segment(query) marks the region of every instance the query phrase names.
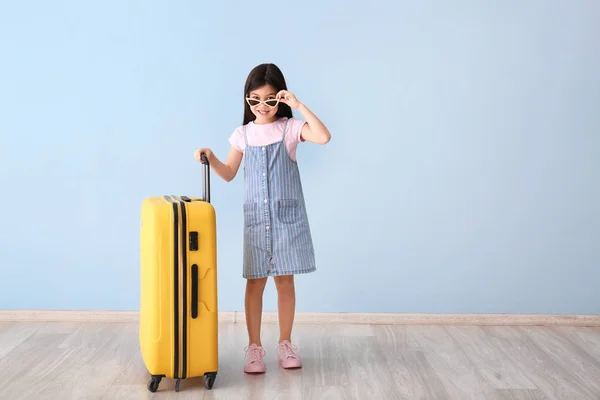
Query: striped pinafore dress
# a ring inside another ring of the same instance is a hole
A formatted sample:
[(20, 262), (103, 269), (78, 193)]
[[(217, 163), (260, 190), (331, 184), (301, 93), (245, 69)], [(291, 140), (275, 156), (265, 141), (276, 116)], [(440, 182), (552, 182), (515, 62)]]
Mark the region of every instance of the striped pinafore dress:
[(316, 270), (314, 250), (305, 204), (298, 165), (289, 155), (285, 143), (285, 138), (287, 123), (286, 119), (281, 140), (265, 146), (251, 146), (248, 142), (246, 124), (243, 128), (245, 145), (244, 166), (244, 233), (243, 278), (252, 279), (284, 275), (309, 273)]

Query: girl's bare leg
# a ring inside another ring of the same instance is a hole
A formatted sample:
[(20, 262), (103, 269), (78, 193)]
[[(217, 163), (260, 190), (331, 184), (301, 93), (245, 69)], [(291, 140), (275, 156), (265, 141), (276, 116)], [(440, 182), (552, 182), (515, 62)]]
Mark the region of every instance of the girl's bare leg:
[(258, 279), (248, 279), (247, 281), (245, 299), (245, 305), (246, 321), (249, 338), (249, 345), (255, 344), (258, 346), (262, 346), (260, 337), (261, 335), (261, 322), (263, 303), (263, 294), (267, 282), (267, 278), (262, 278)]

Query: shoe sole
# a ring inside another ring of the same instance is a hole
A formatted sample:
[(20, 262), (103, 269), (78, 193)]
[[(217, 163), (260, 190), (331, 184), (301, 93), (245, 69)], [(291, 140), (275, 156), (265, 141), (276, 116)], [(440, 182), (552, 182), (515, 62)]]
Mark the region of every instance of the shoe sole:
[(297, 366), (288, 367), (284, 367), (281, 362), (282, 361), (278, 361), (278, 365), (283, 369), (292, 370), (302, 369), (303, 365)]

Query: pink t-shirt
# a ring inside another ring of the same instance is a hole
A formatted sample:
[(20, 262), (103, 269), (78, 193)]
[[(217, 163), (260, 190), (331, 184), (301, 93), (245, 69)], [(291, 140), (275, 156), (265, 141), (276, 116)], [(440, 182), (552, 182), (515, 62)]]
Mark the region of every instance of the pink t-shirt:
[[(301, 140), (300, 136), (305, 121), (294, 118), (288, 119), (287, 117), (283, 117), (272, 123), (266, 124), (256, 124), (252, 121), (247, 124), (246, 133), (249, 146), (265, 146), (280, 141), (282, 137), (286, 119), (287, 125), (285, 139), (285, 144), (291, 159), (296, 160), (296, 149), (298, 144)], [(244, 131), (243, 125), (235, 129), (228, 142), (239, 151), (243, 153), (245, 149)]]

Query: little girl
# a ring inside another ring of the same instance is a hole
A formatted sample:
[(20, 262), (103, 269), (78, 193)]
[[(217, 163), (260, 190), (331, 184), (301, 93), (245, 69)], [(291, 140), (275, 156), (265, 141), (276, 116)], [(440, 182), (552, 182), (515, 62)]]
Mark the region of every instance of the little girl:
[[(246, 81), (244, 93), (244, 111), (243, 124), (235, 130), (229, 139), (231, 145), (227, 161), (223, 164), (208, 147), (195, 150), (195, 159), (201, 162), (201, 155), (205, 154), (213, 171), (228, 182), (235, 178), (244, 155), (244, 172), (245, 200), (243, 205), (244, 227), (243, 275), (246, 280), (245, 308), (249, 343), (246, 352), (244, 372), (249, 373), (265, 373), (266, 367), (263, 359), (266, 353), (262, 346), (260, 335), (261, 331), (262, 299), (268, 276), (274, 277), (278, 295), (278, 308), (280, 335), (277, 348), (278, 360), (283, 368), (299, 368), (303, 365), (300, 358), (296, 353), (297, 347), (291, 344), (291, 334), (295, 311), (294, 275), (316, 271), (314, 251), (296, 156), (297, 144), (306, 141), (319, 144), (327, 144), (332, 137), (326, 126), (302, 103), (287, 88), (283, 74), (275, 64), (260, 64), (251, 71)], [(300, 111), (305, 121), (294, 119), (291, 108)]]

